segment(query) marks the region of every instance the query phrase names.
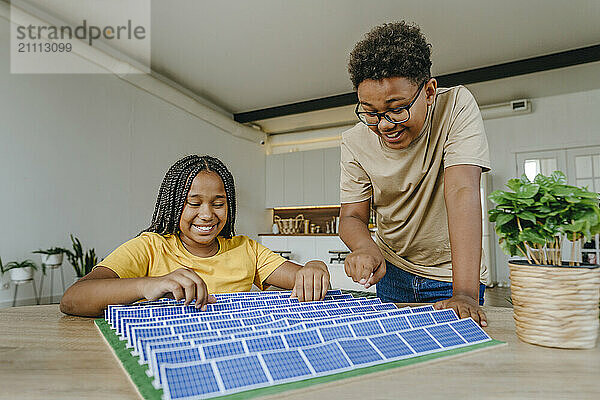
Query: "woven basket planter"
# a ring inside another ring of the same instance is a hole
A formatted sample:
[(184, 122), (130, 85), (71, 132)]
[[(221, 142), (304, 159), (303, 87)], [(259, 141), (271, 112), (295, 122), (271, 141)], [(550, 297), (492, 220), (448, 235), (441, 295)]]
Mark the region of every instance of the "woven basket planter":
[(512, 299), (517, 336), (524, 342), (550, 347), (577, 349), (595, 348), (599, 327), (600, 270), (599, 266), (584, 267), (550, 266), (531, 265), (524, 261), (509, 261)]

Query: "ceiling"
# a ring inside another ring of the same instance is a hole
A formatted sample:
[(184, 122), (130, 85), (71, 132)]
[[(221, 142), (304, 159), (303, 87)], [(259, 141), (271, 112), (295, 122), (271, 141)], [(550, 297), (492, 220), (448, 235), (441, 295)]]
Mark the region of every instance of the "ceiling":
[[(348, 53), (365, 32), (377, 24), (402, 19), (418, 23), (432, 45), (433, 75), (441, 75), (593, 45), (600, 43), (600, 0), (508, 0), (492, 2), (477, 0), (379, 0), (375, 1), (339, 0), (311, 0), (293, 1), (271, 0), (208, 1), (202, 0), (153, 0), (151, 4), (151, 62), (152, 70), (188, 89), (231, 114), (345, 93), (352, 91), (346, 68)], [(520, 97), (535, 97), (573, 90), (563, 83), (568, 80), (577, 88), (600, 88), (600, 65), (595, 63), (566, 69), (563, 76), (559, 70), (540, 73), (541, 79), (529, 84), (521, 77), (472, 85), (480, 104)], [(29, 1), (68, 22), (70, 11), (65, 2)], [(582, 76), (591, 77), (591, 81), (583, 82)]]

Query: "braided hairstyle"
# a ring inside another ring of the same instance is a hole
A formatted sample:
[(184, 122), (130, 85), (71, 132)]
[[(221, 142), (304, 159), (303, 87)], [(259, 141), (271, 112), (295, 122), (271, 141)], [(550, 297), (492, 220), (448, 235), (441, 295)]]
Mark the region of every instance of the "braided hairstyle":
[(225, 188), (228, 211), (226, 224), (218, 235), (230, 239), (234, 234), (234, 227), (236, 211), (236, 202), (234, 180), (232, 175), (225, 165), (218, 159), (210, 156), (189, 155), (177, 161), (167, 172), (161, 184), (150, 226), (142, 232), (153, 232), (163, 235), (180, 233), (179, 224), (182, 212), (193, 180), (199, 172), (204, 171), (217, 173), (223, 182)]

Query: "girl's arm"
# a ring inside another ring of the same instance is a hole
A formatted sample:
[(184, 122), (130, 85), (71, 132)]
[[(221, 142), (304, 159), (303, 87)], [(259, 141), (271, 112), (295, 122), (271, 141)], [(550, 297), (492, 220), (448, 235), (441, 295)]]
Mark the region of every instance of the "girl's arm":
[(190, 304), (195, 298), (195, 306), (204, 310), (207, 303), (213, 303), (217, 300), (212, 296), (208, 296), (206, 285), (202, 279), (193, 271), (185, 268), (181, 268), (161, 277), (119, 278), (117, 274), (109, 268), (99, 266), (67, 289), (61, 300), (60, 307), (62, 313), (83, 316), (99, 316), (109, 304), (128, 304), (142, 299), (155, 300), (166, 294), (178, 300), (186, 298), (185, 305)]
[(268, 285), (274, 285), (281, 288), (292, 289), (292, 297), (296, 297), (301, 301), (310, 301), (323, 300), (329, 287), (330, 278), (327, 266), (322, 261), (314, 260), (306, 263), (304, 267), (289, 261), (285, 262), (272, 273), (265, 281)]

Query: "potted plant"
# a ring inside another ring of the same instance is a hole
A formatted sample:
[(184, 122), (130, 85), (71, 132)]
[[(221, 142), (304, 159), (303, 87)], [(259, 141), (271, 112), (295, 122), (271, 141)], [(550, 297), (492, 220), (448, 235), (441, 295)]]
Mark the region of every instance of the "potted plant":
[(0, 258), (0, 270), (3, 274), (10, 271), (10, 277), (12, 281), (16, 282), (32, 280), (33, 278), (33, 271), (38, 269), (37, 264), (31, 260), (20, 261), (22, 262), (16, 261), (10, 262), (5, 265), (2, 264), (2, 260)]
[(84, 254), (83, 248), (79, 239), (72, 236), (74, 235), (70, 235), (71, 238), (73, 251), (67, 249), (65, 252), (70, 263), (73, 267), (75, 271), (77, 278), (81, 278), (91, 271), (98, 261), (96, 254), (94, 249), (89, 249)]
[[(598, 265), (580, 264), (575, 254), (575, 243), (584, 238), (589, 241), (592, 236), (600, 232), (599, 194), (583, 188), (567, 185), (565, 174), (557, 170), (550, 176), (537, 175), (532, 182), (524, 175), (519, 179), (510, 179), (507, 184), (510, 191), (494, 191), (488, 197), (497, 206), (489, 212), (489, 220), (494, 223), (500, 246), (507, 255), (524, 257), (524, 260), (509, 260), (512, 299), (517, 336), (523, 341), (544, 346), (566, 348), (594, 348), (598, 332), (599, 316), (600, 269)], [(570, 259), (568, 263), (562, 261), (565, 253), (562, 249), (563, 243), (570, 243)]]
[(68, 250), (63, 248), (57, 247), (53, 247), (45, 250), (39, 250), (32, 252), (35, 254), (41, 254), (42, 264), (51, 268), (56, 268), (62, 265), (63, 259), (63, 254)]

